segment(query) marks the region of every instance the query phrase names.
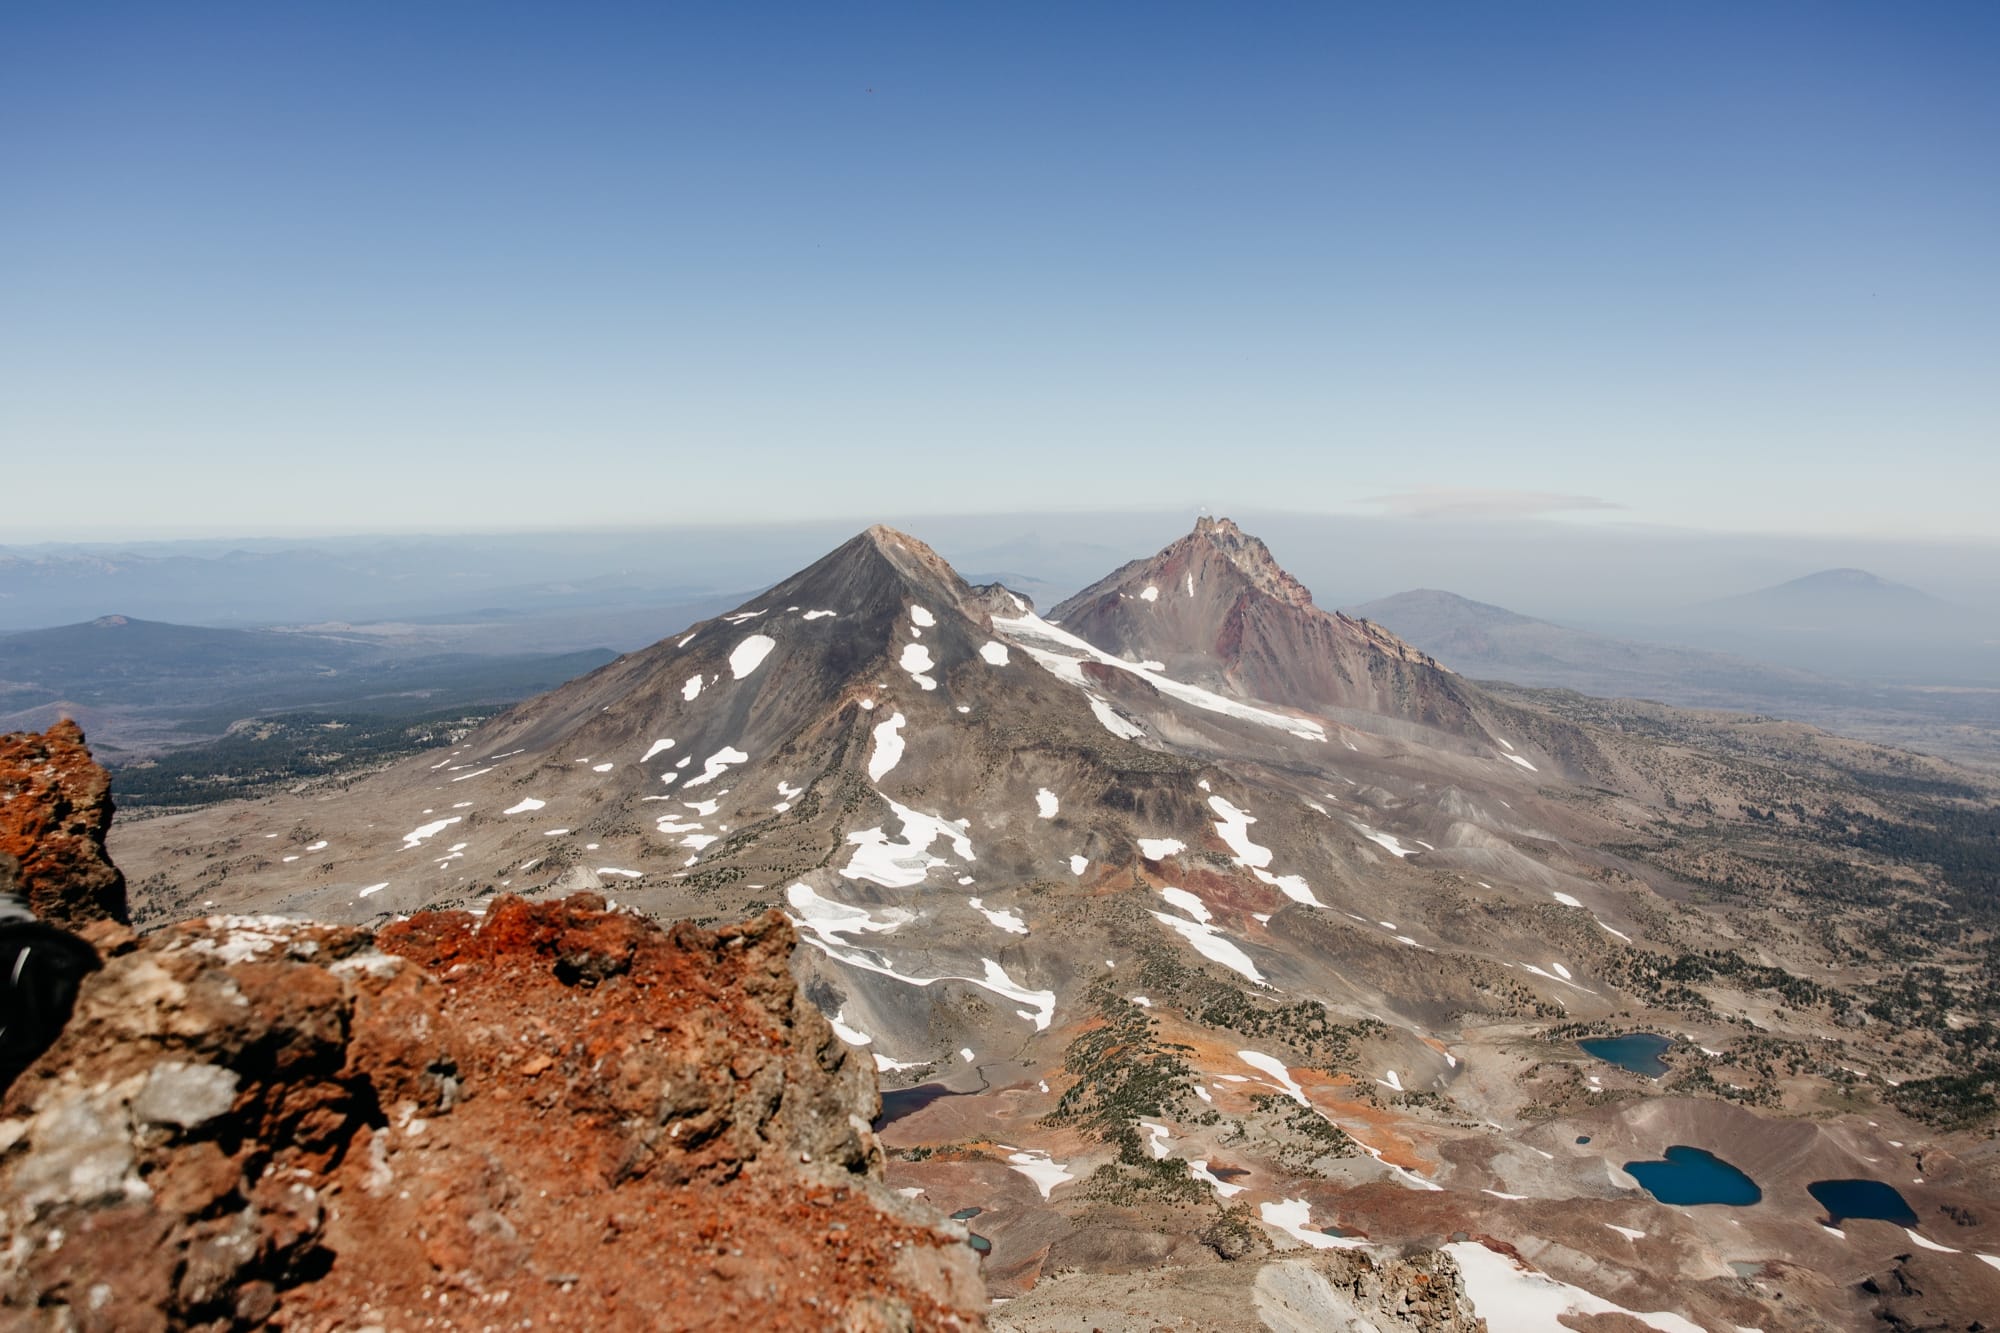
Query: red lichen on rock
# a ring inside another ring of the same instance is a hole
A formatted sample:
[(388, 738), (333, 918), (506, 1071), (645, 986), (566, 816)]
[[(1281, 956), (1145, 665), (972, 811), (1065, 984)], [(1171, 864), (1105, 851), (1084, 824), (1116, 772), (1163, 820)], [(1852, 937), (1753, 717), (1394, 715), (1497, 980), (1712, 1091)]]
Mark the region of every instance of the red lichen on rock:
[(713, 932), (605, 911), (594, 894), (556, 903), (497, 898), (483, 920), (465, 913), (422, 914), (380, 932), (221, 917), (169, 928), (114, 958), (86, 985), (68, 1031), (0, 1102), (0, 1217), (23, 1242), (0, 1256), (0, 1319), (58, 1307), (77, 1327), (498, 1328), (978, 1328), (984, 1301), (975, 1258), (956, 1229), (882, 1186), (873, 1074), (798, 991), (786, 965), (796, 937), (778, 912)]
[(18, 858), (20, 886), (36, 915), (53, 925), (76, 929), (101, 921), (129, 922), (124, 878), (105, 853), (105, 835), (113, 813), (109, 774), (90, 757), (81, 728), (65, 719), (43, 734), (19, 733), (0, 735), (0, 851)]

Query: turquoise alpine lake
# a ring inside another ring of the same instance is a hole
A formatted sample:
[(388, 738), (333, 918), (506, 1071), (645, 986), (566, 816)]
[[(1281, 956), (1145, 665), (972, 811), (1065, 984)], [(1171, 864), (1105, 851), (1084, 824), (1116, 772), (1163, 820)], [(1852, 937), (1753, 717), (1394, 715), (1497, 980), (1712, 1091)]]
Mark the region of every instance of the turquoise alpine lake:
[(1660, 1202), (1675, 1205), (1720, 1204), (1738, 1206), (1754, 1204), (1762, 1198), (1761, 1188), (1745, 1173), (1707, 1151), (1687, 1145), (1671, 1145), (1664, 1152), (1664, 1160), (1626, 1162), (1623, 1169)]
[(1648, 1078), (1658, 1078), (1669, 1072), (1669, 1067), (1658, 1057), (1673, 1044), (1669, 1038), (1649, 1033), (1633, 1033), (1612, 1037), (1583, 1039), (1577, 1043), (1587, 1054)]

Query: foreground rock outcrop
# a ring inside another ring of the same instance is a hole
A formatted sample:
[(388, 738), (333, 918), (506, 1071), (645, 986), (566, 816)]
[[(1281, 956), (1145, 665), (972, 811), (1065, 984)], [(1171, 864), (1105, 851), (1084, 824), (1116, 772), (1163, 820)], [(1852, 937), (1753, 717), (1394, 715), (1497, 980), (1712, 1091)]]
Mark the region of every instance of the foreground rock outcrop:
[(18, 888), (38, 918), (53, 926), (77, 930), (102, 922), (129, 922), (125, 879), (106, 854), (105, 839), (113, 813), (109, 774), (90, 757), (81, 728), (65, 718), (43, 734), (19, 733), (0, 735), (0, 851), (19, 860)]
[(1324, 1333), (1377, 1330), (1392, 1333), (1485, 1333), (1486, 1322), (1474, 1313), (1462, 1277), (1452, 1257), (1437, 1250), (1419, 1250), (1406, 1255), (1347, 1249), (1285, 1259), (1262, 1266), (1254, 1288), (1255, 1307), (1265, 1327), (1280, 1333)]
[(208, 918), (121, 943), (83, 989), (67, 1031), (0, 1101), (0, 1326), (124, 1329), (277, 1326), (295, 1329), (457, 1327), (892, 1329), (979, 1327), (984, 1291), (964, 1235), (881, 1185), (874, 1077), (797, 990), (786, 965), (796, 937), (780, 913), (712, 932), (608, 911), (593, 894), (553, 903), (497, 898), (486, 914), (424, 913), (378, 932), (261, 918)]
[(1083, 1328), (1105, 1333), (1161, 1333), (1165, 1330), (1242, 1333), (1487, 1333), (1488, 1324), (1474, 1309), (1459, 1267), (1449, 1253), (1423, 1248), (1364, 1247), (1328, 1250), (1296, 1249), (1256, 1259), (1206, 1265), (1167, 1266), (1122, 1273), (1088, 1273), (1069, 1268), (1046, 1276), (1026, 1295), (996, 1308), (991, 1325), (1004, 1333), (1066, 1333)]

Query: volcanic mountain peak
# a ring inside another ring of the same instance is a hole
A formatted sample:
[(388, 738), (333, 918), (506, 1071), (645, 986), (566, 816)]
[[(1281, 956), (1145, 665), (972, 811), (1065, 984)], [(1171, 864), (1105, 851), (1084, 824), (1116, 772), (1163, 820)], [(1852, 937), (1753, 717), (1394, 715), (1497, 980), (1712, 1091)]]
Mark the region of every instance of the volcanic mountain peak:
[(1312, 600), (1309, 590), (1278, 564), (1263, 541), (1245, 532), (1232, 519), (1204, 516), (1199, 517), (1193, 533), (1162, 553), (1161, 559), (1184, 547), (1192, 551), (1213, 551), (1268, 596), (1294, 606), (1311, 606)]
[(1158, 662), (1165, 671), (1239, 697), (1312, 710), (1352, 710), (1354, 726), (1373, 727), (1388, 717), (1467, 737), (1476, 731), (1467, 700), (1435, 662), (1379, 626), (1315, 607), (1308, 590), (1278, 564), (1265, 544), (1226, 518), (1202, 517), (1193, 531), (1148, 559), (1132, 562), (1056, 607), (1049, 619), (1099, 648), (1134, 662)]
[(919, 539), (886, 525), (874, 524), (855, 539), (868, 542), (888, 560), (907, 570), (921, 570), (928, 575), (962, 587), (963, 582), (949, 564), (935, 550)]
[(867, 618), (876, 613), (900, 614), (905, 603), (931, 601), (954, 608), (972, 598), (974, 592), (939, 554), (917, 538), (880, 524), (861, 532), (819, 560), (739, 608), (738, 615), (793, 603), (837, 610), (846, 615)]
[(1103, 603), (1137, 599), (1159, 609), (1162, 604), (1176, 608), (1176, 618), (1184, 619), (1190, 610), (1203, 617), (1224, 611), (1246, 599), (1261, 596), (1293, 608), (1312, 609), (1311, 593), (1278, 564), (1266, 545), (1229, 519), (1201, 516), (1193, 531), (1153, 555), (1127, 564), (1071, 597), (1052, 613), (1058, 621)]

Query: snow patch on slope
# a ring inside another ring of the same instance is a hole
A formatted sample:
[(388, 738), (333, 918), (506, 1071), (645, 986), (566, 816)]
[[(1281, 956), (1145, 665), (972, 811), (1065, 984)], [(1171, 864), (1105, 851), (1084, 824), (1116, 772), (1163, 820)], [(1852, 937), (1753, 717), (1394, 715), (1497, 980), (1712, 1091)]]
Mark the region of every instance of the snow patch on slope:
[(1140, 676), (1163, 694), (1202, 709), (1279, 729), (1304, 739), (1326, 741), (1325, 729), (1317, 722), (1307, 718), (1282, 714), (1221, 696), (1103, 652), (1086, 641), (1055, 626), (1031, 612), (1019, 618), (993, 618), (994, 627), (1011, 638), (1045, 668), (1073, 684), (1084, 685), (1080, 662), (1093, 661)]
[(451, 816), (422, 825), (403, 837), (403, 849), (414, 848), (451, 825), (462, 821), (463, 816)]
[(1467, 1291), (1491, 1333), (1542, 1333), (1562, 1326), (1561, 1315), (1621, 1314), (1666, 1333), (1703, 1333), (1701, 1326), (1678, 1314), (1669, 1312), (1638, 1313), (1528, 1267), (1471, 1240), (1442, 1246), (1458, 1263)]
[(984, 907), (982, 898), (968, 898), (968, 904), (982, 915), (992, 924), (1002, 930), (1013, 934), (1027, 935), (1029, 931), (1024, 919), (1012, 911), (991, 909)]
[(935, 690), (937, 685), (935, 678), (927, 674), (935, 668), (929, 649), (921, 643), (909, 643), (903, 647), (898, 664), (926, 691)]
[(768, 635), (754, 634), (744, 639), (730, 654), (729, 661), (733, 676), (737, 680), (743, 679), (756, 670), (776, 645), (776, 641)]
[(1093, 713), (1101, 724), (1117, 738), (1135, 741), (1144, 741), (1147, 732), (1118, 713), (1102, 700), (1092, 696), (1089, 700)]
[(720, 776), (732, 765), (747, 762), (749, 758), (747, 753), (729, 746), (725, 746), (707, 759), (702, 773), (686, 782), (684, 790), (705, 784)]
[(1158, 912), (1150, 912), (1155, 919), (1176, 932), (1200, 954), (1257, 982), (1264, 982), (1264, 977), (1250, 958), (1242, 949), (1211, 926)]
[(950, 842), (956, 855), (965, 862), (977, 859), (968, 835), (969, 820), (947, 821), (885, 799), (901, 825), (901, 841), (892, 841), (880, 826), (851, 833), (846, 840), (857, 849), (848, 866), (840, 872), (843, 877), (870, 881), (891, 888), (908, 888), (923, 883), (930, 869), (948, 864), (942, 859), (931, 855), (928, 849), (940, 836)]
[(905, 741), (900, 733), (905, 723), (904, 715), (899, 711), (873, 728), (874, 746), (868, 765), (868, 773), (871, 782), (877, 783), (898, 764), (905, 750)]

